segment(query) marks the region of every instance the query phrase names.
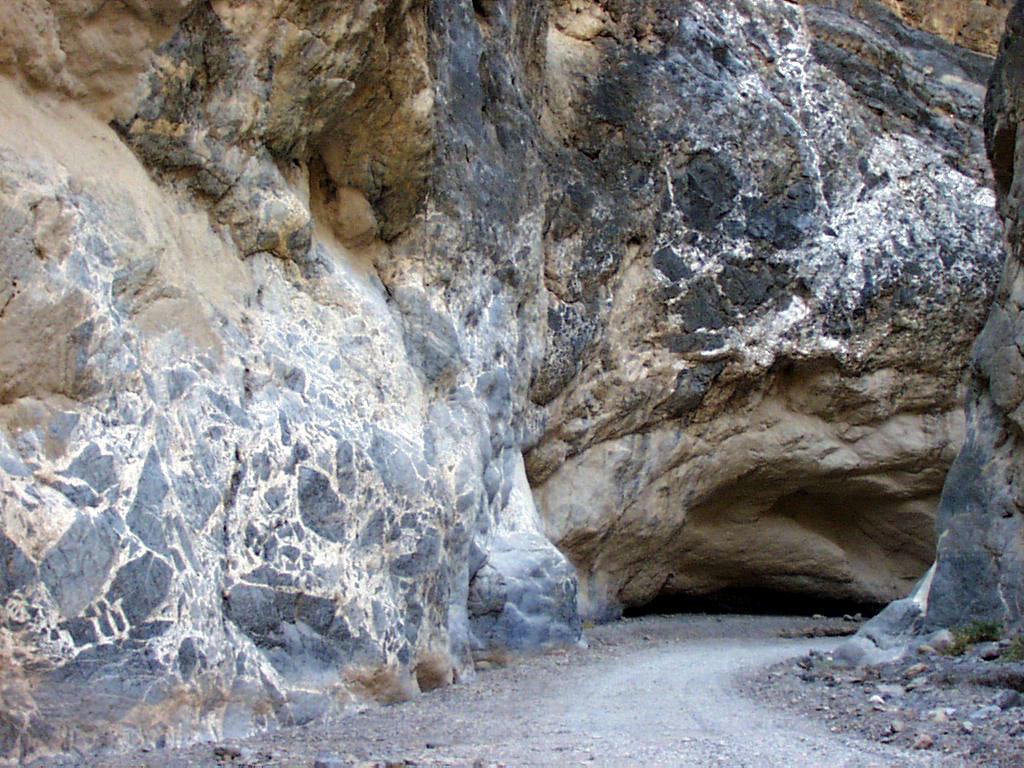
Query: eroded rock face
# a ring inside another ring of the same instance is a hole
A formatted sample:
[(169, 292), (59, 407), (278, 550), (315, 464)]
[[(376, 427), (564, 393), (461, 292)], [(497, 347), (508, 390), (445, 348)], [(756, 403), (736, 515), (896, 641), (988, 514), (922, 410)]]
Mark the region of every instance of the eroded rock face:
[[(454, 77), (438, 42), (431, 73), (427, 55), (427, 9), (423, 4), (198, 3), (171, 23), (144, 66), (134, 101), (105, 124), (107, 104), (66, 102), (61, 77), (39, 83), (18, 54), (19, 77), (3, 81), (4, 122), (0, 128), (0, 219), (3, 223), (0, 367), (3, 691), (0, 744), (6, 757), (100, 745), (187, 739), (309, 721), (361, 695), (389, 701), (472, 675), (472, 653), (576, 642), (580, 633), (572, 568), (543, 535), (524, 477), (522, 447), (539, 428), (523, 412), (539, 304), (539, 256), (530, 256), (531, 230), (512, 209), (487, 250), (462, 233), (461, 212), (428, 212), (424, 185), (438, 151), (433, 77)], [(443, 273), (457, 267), (472, 289), (444, 291)], [(492, 282), (482, 265), (495, 271), (525, 249), (504, 282)], [(435, 13), (438, 34), (457, 21)], [(517, 182), (537, 201), (540, 192), (524, 177)], [(470, 6), (461, 21), (480, 34)], [(96, 32), (68, 26), (62, 39)], [(123, 31), (113, 25), (100, 31), (114, 41)]]
[(956, 44), (990, 55), (996, 55), (1008, 10), (1011, 4), (1010, 0), (881, 0), (884, 4), (895, 12), (906, 24), (942, 37)]
[(1021, 190), (1024, 179), (1024, 164), (1018, 148), (1024, 91), (1024, 5), (1018, 3), (1011, 13), (990, 84), (985, 113), (985, 131), (1009, 253), (992, 312), (974, 348), (967, 402), (967, 440), (949, 474), (943, 493), (938, 522), (940, 534), (935, 574), (929, 590), (924, 624), (929, 628), (964, 624), (974, 620), (995, 620), (1019, 629), (1024, 619), (1024, 452), (1021, 448), (1024, 357), (1021, 352), (1021, 308), (1024, 303), (1024, 277), (1022, 273)]
[[(530, 392), (552, 414), (543, 440), (526, 458), (550, 536), (578, 567), (583, 613), (600, 618), (654, 601), (771, 591), (857, 603), (881, 603), (905, 593), (932, 560), (931, 521), (946, 470), (957, 452), (962, 428), (958, 387), (966, 351), (982, 319), (1000, 253), (976, 124), (988, 61), (901, 26), (883, 9), (856, 10), (854, 4), (739, 4), (688, 7), (660, 22), (641, 11), (597, 12), (585, 24), (573, 5), (554, 17), (548, 40), (548, 74), (555, 114), (579, 115), (571, 125), (548, 118), (586, 158), (570, 164), (572, 181), (550, 206), (546, 276), (552, 301), (549, 350), (558, 350)], [(619, 251), (604, 245), (611, 232), (624, 243)], [(587, 268), (607, 276), (573, 282)], [(601, 65), (609, 80), (582, 76)]]
[(920, 574), (930, 556), (933, 502), (961, 437), (957, 382), (1001, 256), (975, 123), (989, 60), (905, 27), (880, 6), (838, 2), (453, 2), (402, 0), (87, 4), (39, 0), (0, 11), (0, 655), (0, 754), (10, 760), (51, 751), (192, 739), (312, 720), (361, 695), (391, 701), (472, 675), (472, 655), (577, 641), (581, 620), (659, 599), (752, 587), (850, 600), (883, 601)]

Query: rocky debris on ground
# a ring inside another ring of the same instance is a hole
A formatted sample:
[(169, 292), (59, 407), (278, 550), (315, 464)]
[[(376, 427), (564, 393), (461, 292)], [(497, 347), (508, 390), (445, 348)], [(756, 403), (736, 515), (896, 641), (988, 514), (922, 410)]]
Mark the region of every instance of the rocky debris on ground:
[(1017, 768), (1024, 763), (1024, 660), (1017, 643), (1006, 639), (973, 644), (960, 655), (939, 654), (930, 644), (920, 643), (914, 654), (890, 662), (853, 667), (844, 664), (832, 653), (814, 652), (776, 666), (750, 683), (759, 694), (826, 722), (833, 731), (860, 734), (875, 741), (942, 755), (952, 764), (994, 768)]
[[(312, 768), (318, 760), (330, 768), (416, 765), (425, 768), (485, 768), (590, 764), (615, 768), (636, 765), (705, 767), (716, 764), (816, 768), (837, 763), (856, 766), (903, 765), (910, 750), (835, 734), (779, 710), (779, 702), (735, 678), (737, 670), (768, 656), (774, 660), (830, 640), (785, 640), (780, 634), (808, 626), (810, 619), (774, 616), (680, 615), (633, 618), (589, 629), (590, 646), (556, 649), (539, 656), (510, 656), (480, 672), (472, 682), (394, 705), (366, 704), (327, 723), (313, 723), (239, 739), (199, 743), (189, 747), (119, 752), (84, 752), (74, 757), (40, 761), (36, 768), (186, 768), (215, 765), (214, 748), (230, 747), (241, 756), (221, 764), (226, 768)], [(745, 717), (736, 720), (737, 709), (751, 714), (760, 726), (752, 731)], [(684, 703), (668, 708), (659, 694), (666, 693)], [(818, 619), (814, 626), (840, 625), (842, 620)], [(708, 655), (716, 656), (715, 672), (707, 673)], [(654, 662), (659, 670), (654, 677), (648, 670)], [(708, 687), (714, 687), (713, 701), (708, 701)]]
[(834, 619), (830, 621), (826, 621), (824, 616), (815, 616), (813, 622), (793, 628), (784, 629), (780, 633), (780, 637), (790, 638), (846, 637), (856, 633), (863, 624), (863, 618), (860, 613), (855, 615), (845, 615), (839, 619)]

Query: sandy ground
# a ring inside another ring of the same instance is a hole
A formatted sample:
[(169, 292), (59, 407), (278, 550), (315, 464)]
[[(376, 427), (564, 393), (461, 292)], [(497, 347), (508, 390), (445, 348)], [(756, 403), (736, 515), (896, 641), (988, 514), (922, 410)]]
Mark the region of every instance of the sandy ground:
[(80, 763), (111, 768), (208, 765), (336, 767), (357, 765), (480, 766), (785, 766), (912, 766), (955, 765), (939, 757), (832, 731), (824, 720), (788, 711), (776, 702), (757, 700), (756, 688), (742, 682), (781, 660), (834, 645), (835, 640), (782, 640), (779, 633), (811, 623), (804, 618), (685, 616), (637, 618), (589, 630), (587, 649), (562, 650), (537, 657), (512, 660), (507, 666), (480, 671), (472, 682), (428, 694), (399, 705), (365, 707), (329, 723), (316, 723), (235, 742), (205, 743), (186, 749), (90, 758)]

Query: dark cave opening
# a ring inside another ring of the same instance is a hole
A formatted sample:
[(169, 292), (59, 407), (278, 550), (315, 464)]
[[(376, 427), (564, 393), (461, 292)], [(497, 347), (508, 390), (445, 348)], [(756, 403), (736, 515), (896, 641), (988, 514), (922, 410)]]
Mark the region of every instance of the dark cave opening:
[(759, 587), (736, 587), (701, 595), (672, 594), (659, 596), (650, 602), (642, 605), (629, 607), (623, 611), (623, 617), (629, 618), (653, 615), (698, 614), (750, 614), (755, 615), (811, 617), (817, 615), (832, 617), (855, 616), (859, 614), (865, 619), (872, 617), (884, 608), (887, 603), (828, 598), (818, 595), (789, 592)]

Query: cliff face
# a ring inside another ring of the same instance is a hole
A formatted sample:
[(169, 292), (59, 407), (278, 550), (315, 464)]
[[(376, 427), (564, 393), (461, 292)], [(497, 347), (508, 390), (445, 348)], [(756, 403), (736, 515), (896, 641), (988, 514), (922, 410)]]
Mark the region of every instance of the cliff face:
[[(570, 368), (563, 353), (543, 369), (530, 394), (550, 412), (546, 432), (525, 461), (551, 537), (578, 567), (584, 614), (599, 617), (651, 602), (712, 595), (733, 599), (767, 591), (871, 604), (903, 594), (933, 559), (931, 518), (962, 428), (959, 383), (965, 351), (978, 328), (1000, 253), (977, 129), (987, 61), (902, 26), (880, 7), (833, 3), (795, 7), (786, 4), (685, 7), (663, 32), (646, 32), (640, 11), (596, 17), (579, 33), (579, 14), (554, 15), (548, 37), (548, 87), (555, 114), (575, 118), (560, 144), (581, 149), (558, 177), (578, 178), (563, 198), (554, 193), (546, 272), (555, 337), (548, 350), (584, 349)], [(625, 247), (605, 277), (565, 285), (604, 252), (604, 232), (617, 233)], [(612, 85), (585, 76), (593, 70), (618, 73)], [(551, 369), (562, 374), (557, 387), (549, 383)], [(593, 236), (581, 222), (602, 223)]]
[(985, 113), (985, 131), (1009, 253), (992, 311), (974, 349), (969, 378), (966, 443), (946, 481), (939, 513), (940, 536), (935, 574), (928, 597), (925, 623), (929, 626), (947, 626), (977, 619), (996, 620), (1018, 629), (1024, 620), (1024, 465), (1020, 443), (1024, 423), (1021, 339), (1020, 317), (1024, 293), (1024, 277), (1022, 273), (1021, 186), (1024, 182), (1024, 162), (1017, 147), (1024, 85), (1021, 67), (1024, 59), (1024, 7), (1019, 2), (1011, 13), (990, 84)]
[(958, 45), (994, 56), (997, 52), (1008, 9), (1012, 3), (1008, 0), (882, 0), (883, 4), (897, 14), (905, 24), (939, 36)]
[(962, 437), (958, 381), (1002, 256), (976, 125), (989, 60), (905, 25), (880, 4), (845, 2), (442, 2), (435, 0), (114, 3), (25, 0), (0, 10), (0, 656), (0, 753), (11, 759), (46, 751), (228, 733), (309, 721), (361, 695), (391, 700), (472, 676), (473, 655), (577, 641), (581, 620), (662, 599), (755, 589), (875, 603), (902, 593), (931, 560), (934, 501)]

